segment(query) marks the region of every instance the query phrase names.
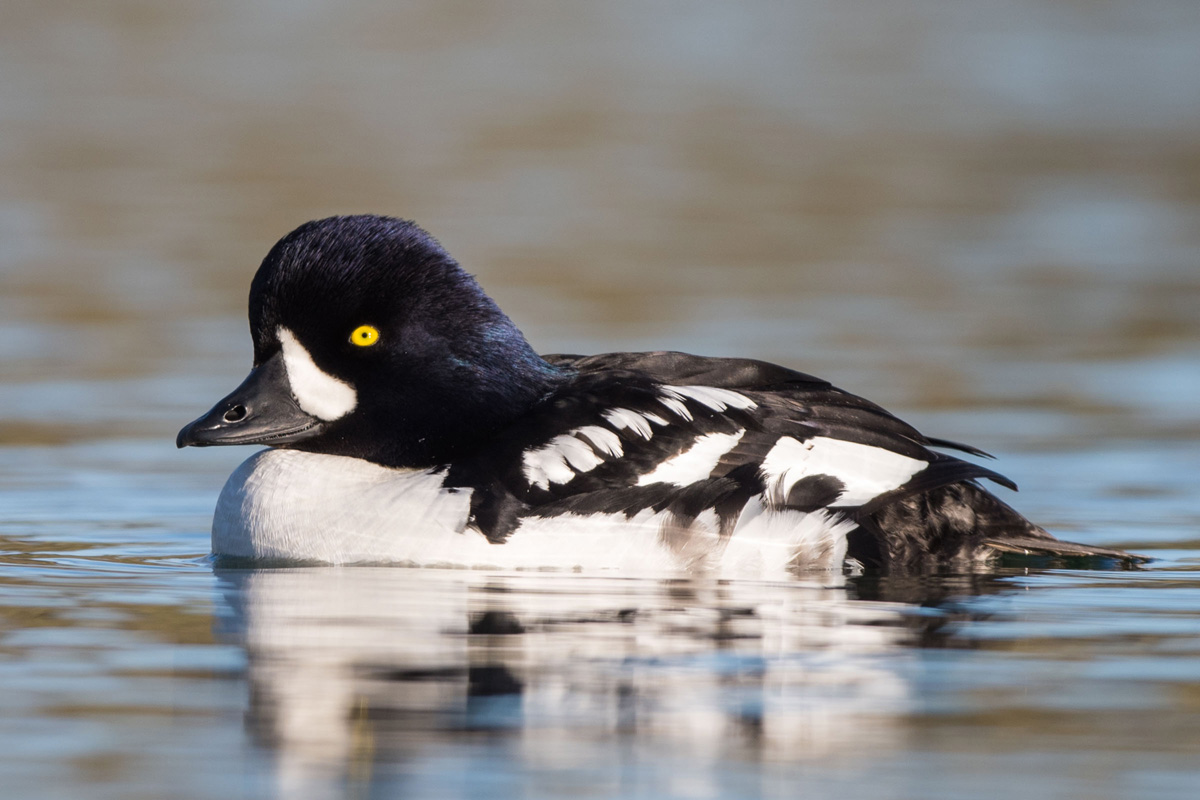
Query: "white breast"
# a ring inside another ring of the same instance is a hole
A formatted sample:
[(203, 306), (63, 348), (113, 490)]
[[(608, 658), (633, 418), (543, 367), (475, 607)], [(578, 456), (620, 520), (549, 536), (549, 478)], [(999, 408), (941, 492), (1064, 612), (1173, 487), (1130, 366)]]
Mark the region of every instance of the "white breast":
[(357, 459), (284, 450), (265, 450), (253, 455), (233, 472), (221, 493), (214, 516), (212, 538), (214, 554), (246, 557), (317, 561), (333, 563), (418, 561), (429, 564), (447, 549), (447, 543), (468, 537), (464, 532), (469, 512), (470, 491), (445, 492), (441, 476), (426, 471), (390, 469)]
[(624, 514), (529, 518), (501, 544), (493, 544), (469, 523), (471, 489), (444, 489), (443, 474), (427, 470), (390, 469), (357, 459), (284, 450), (264, 450), (251, 457), (234, 471), (221, 492), (213, 522), (212, 543), (215, 554), (253, 558), (316, 561), (328, 563), (395, 563), (411, 565), (514, 569), (609, 569), (641, 574), (699, 568), (720, 573), (776, 577), (793, 568), (840, 569), (845, 551), (845, 531), (853, 526), (819, 511), (808, 514), (772, 511), (753, 498), (731, 538), (719, 538), (715, 515), (707, 511), (682, 534), (669, 515), (646, 510), (628, 519)]

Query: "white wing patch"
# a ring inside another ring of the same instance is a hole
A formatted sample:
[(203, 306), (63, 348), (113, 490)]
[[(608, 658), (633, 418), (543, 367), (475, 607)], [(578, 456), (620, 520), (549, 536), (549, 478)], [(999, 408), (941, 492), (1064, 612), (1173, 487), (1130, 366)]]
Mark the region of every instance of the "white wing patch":
[(282, 346), (284, 366), (292, 393), (301, 409), (307, 413), (327, 422), (339, 419), (353, 411), (357, 404), (357, 395), (353, 386), (321, 370), (315, 363), (309, 353), (288, 328), (281, 326), (276, 331)]
[(572, 432), (554, 437), (544, 446), (526, 451), (523, 456), (523, 472), (530, 484), (546, 490), (550, 483), (564, 484), (570, 482), (577, 474), (589, 471), (604, 462), (589, 444), (578, 438)]
[(692, 421), (693, 417), (683, 401), (677, 396), (673, 396), (665, 393), (658, 398), (659, 402), (676, 415), (686, 421)]
[(584, 436), (596, 450), (617, 459), (623, 455), (623, 448), (619, 437), (614, 433), (600, 426), (590, 425), (578, 429), (574, 434)]
[(733, 449), (745, 433), (743, 429), (733, 433), (711, 433), (698, 437), (689, 449), (660, 463), (654, 470), (639, 477), (638, 486), (661, 482), (670, 483), (683, 487), (699, 481), (707, 479), (723, 455)]
[(701, 386), (681, 386), (665, 385), (660, 387), (663, 394), (677, 399), (690, 398), (718, 412), (724, 411), (728, 408), (745, 409), (755, 408), (757, 405), (754, 401), (735, 391), (715, 387)]
[[(599, 453), (615, 458), (623, 455), (623, 448), (619, 438), (615, 433), (599, 426), (591, 425), (554, 437), (546, 445), (526, 451), (523, 455), (523, 473), (529, 484), (547, 490), (550, 483), (567, 484), (578, 474), (590, 471), (601, 464), (604, 460)], [(642, 425), (649, 426), (639, 415), (635, 415)], [(633, 416), (634, 412), (619, 410)]]
[[(619, 458), (625, 454), (619, 434), (598, 425), (588, 425), (551, 439), (546, 445), (526, 451), (522, 456), (524, 474), (530, 485), (548, 490), (550, 483), (567, 484), (579, 474), (591, 470), (603, 463), (604, 457)], [(639, 485), (657, 482), (667, 482), (685, 486), (707, 477), (722, 456), (739, 442), (745, 430), (741, 430), (732, 434), (709, 434), (699, 437), (688, 450), (658, 465), (656, 469), (640, 478)], [(743, 395), (729, 390), (703, 386), (660, 386), (657, 399), (670, 413), (689, 423), (695, 418), (685, 403), (690, 399), (718, 412), (731, 408), (745, 409), (756, 407), (756, 403)], [(666, 427), (671, 424), (665, 416), (649, 411), (638, 411), (620, 407), (604, 410), (601, 417), (616, 431), (627, 431), (648, 441), (654, 436), (654, 426)]]
[(617, 430), (629, 429), (648, 441), (652, 436), (653, 432), (646, 418), (638, 412), (622, 408), (613, 408), (603, 412), (603, 417)]
[(796, 482), (811, 475), (829, 475), (841, 481), (845, 487), (837, 499), (838, 505), (860, 505), (885, 492), (899, 487), (928, 465), (926, 461), (910, 458), (881, 448), (824, 437), (816, 437), (803, 441), (790, 437), (782, 437), (763, 460), (760, 470), (767, 486), (767, 496), (775, 503), (781, 503)]
[(666, 426), (670, 423), (664, 418), (651, 412), (642, 412), (642, 416), (649, 421), (660, 426)]
[(664, 418), (651, 412), (639, 412), (622, 408), (615, 408), (604, 411), (602, 416), (617, 430), (628, 429), (648, 440), (653, 436), (653, 428), (647, 423), (653, 423), (660, 426), (668, 426), (668, 421)]

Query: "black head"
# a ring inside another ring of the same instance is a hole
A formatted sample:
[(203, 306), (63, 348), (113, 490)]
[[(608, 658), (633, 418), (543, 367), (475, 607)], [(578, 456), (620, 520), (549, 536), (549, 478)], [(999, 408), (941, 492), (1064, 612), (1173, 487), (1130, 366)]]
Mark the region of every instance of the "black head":
[(563, 379), (563, 373), (538, 357), (515, 326), (434, 238), (409, 221), (365, 215), (332, 218), (306, 223), (279, 241), (270, 251), (253, 280), (248, 304), (256, 367), (244, 385), (179, 434), (179, 446), (254, 442), (367, 459), (392, 466), (432, 466), (470, 452), (531, 408)]

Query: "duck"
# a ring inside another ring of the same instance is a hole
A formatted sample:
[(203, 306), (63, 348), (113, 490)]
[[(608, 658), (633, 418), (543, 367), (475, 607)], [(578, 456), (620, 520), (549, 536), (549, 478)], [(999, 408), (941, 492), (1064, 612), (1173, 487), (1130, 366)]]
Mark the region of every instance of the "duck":
[(975, 447), (924, 435), (882, 407), (809, 374), (756, 359), (707, 357), (672, 351), (539, 355), (512, 321), (434, 237), (411, 221), (379, 215), (335, 216), (303, 224), (273, 245), (252, 280), (248, 299), (254, 366), (240, 386), (179, 432), (176, 446), (265, 445), (233, 471), (219, 495), (212, 525), (213, 556), (263, 561), (554, 570), (674, 571), (773, 576), (806, 571), (905, 571), (993, 564), (1001, 554), (1100, 559), (1125, 564), (1135, 558), (1124, 551), (1063, 541), (1029, 521), (985, 487), (984, 481), (1015, 490), (1012, 480), (970, 458), (990, 457)]

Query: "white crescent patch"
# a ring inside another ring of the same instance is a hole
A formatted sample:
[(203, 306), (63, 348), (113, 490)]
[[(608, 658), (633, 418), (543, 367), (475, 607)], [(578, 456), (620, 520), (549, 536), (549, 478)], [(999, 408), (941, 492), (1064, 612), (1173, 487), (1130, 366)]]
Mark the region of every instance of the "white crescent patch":
[(281, 343), (285, 368), (292, 393), (301, 409), (315, 417), (327, 422), (341, 418), (353, 411), (357, 404), (357, 394), (353, 386), (323, 371), (317, 366), (308, 352), (289, 329), (280, 325), (277, 330), (277, 335)]

